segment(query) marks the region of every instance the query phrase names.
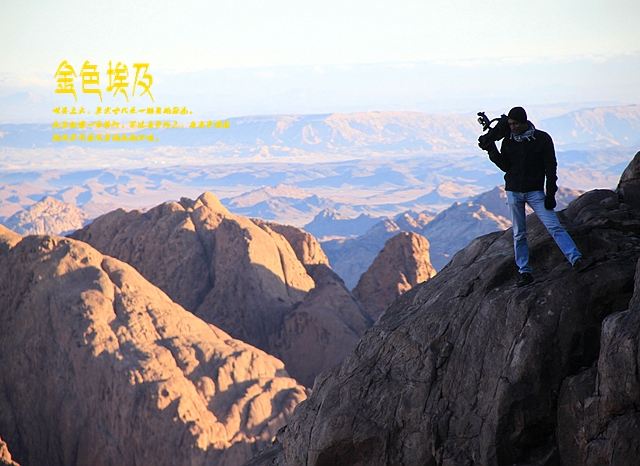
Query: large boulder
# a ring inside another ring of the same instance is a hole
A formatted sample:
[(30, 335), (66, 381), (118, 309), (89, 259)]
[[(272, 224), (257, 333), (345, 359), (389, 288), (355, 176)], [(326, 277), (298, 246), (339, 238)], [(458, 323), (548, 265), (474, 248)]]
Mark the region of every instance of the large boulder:
[(618, 193), (625, 203), (632, 205), (636, 208), (640, 208), (640, 151), (635, 156), (631, 163), (627, 166), (622, 175), (617, 188)]
[[(628, 304), (633, 293), (636, 264), (640, 255), (640, 212), (621, 202), (613, 191), (601, 190), (583, 194), (560, 215), (581, 250), (594, 262), (581, 272), (572, 269), (535, 215), (527, 219), (535, 283), (518, 289), (512, 247), (512, 231), (497, 232), (478, 238), (458, 254), (438, 275), (401, 296), (366, 334), (340, 367), (317, 378), (311, 398), (299, 405), (279, 442), (282, 449), (273, 464), (302, 465), (376, 465), (391, 464), (443, 466), (546, 465), (610, 464), (621, 465), (637, 464), (638, 349), (637, 306)], [(604, 382), (599, 391), (595, 380)]]
[(282, 362), (210, 325), (170, 300), (167, 295), (144, 279), (135, 269), (76, 240), (45, 236), (28, 236), (0, 256), (0, 414), (0, 436), (10, 445), (15, 461), (30, 465), (176, 465), (240, 465), (262, 446), (267, 445), (295, 407), (306, 395), (306, 390), (287, 375)]

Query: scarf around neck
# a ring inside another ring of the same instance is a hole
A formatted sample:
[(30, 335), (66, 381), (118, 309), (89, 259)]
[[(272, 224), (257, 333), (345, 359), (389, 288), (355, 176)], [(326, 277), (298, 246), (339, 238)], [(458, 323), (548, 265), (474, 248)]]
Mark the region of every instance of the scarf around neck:
[(534, 125), (530, 122), (528, 122), (529, 126), (529, 127), (526, 131), (522, 133), (517, 135), (518, 134), (511, 133), (510, 138), (516, 141), (517, 142), (522, 142), (526, 140), (526, 141), (535, 140), (534, 134), (535, 130), (535, 129)]

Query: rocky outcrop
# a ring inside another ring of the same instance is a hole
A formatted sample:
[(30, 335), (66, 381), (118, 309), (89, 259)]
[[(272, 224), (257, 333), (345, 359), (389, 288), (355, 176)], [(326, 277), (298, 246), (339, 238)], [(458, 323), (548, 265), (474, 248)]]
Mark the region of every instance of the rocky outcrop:
[[(565, 380), (561, 389), (558, 402), (558, 443), (563, 464), (578, 464), (587, 466), (614, 465), (637, 465), (640, 448), (640, 378), (639, 374), (640, 360), (640, 260), (635, 269), (634, 293), (627, 310), (614, 313), (604, 319), (600, 336), (600, 347), (597, 362), (592, 366)], [(640, 210), (637, 194), (640, 190), (640, 152), (622, 175), (618, 189), (623, 201)]]
[(617, 191), (620, 196), (624, 198), (626, 203), (632, 205), (636, 208), (640, 208), (640, 152), (637, 152), (632, 162), (624, 171), (617, 187)]
[(535, 216), (528, 217), (531, 256), (536, 280), (530, 287), (517, 288), (510, 230), (488, 234), (471, 242), (438, 275), (401, 296), (366, 334), (341, 366), (317, 378), (312, 396), (298, 407), (281, 438), (282, 451), (274, 464), (307, 465), (357, 464), (376, 465), (388, 464), (462, 466), (467, 465), (637, 465), (639, 384), (637, 373), (638, 358), (637, 297), (630, 304), (640, 249), (640, 213), (609, 190), (586, 192), (560, 214), (577, 244), (594, 263), (582, 272), (573, 271)]
[(147, 279), (167, 293), (171, 298), (208, 322), (218, 326), (238, 338), (262, 348), (267, 346), (268, 336), (282, 319), (286, 310), (302, 300), (304, 296), (315, 284), (295, 255), (289, 243), (279, 234), (265, 231), (247, 218), (231, 214), (212, 193), (205, 193), (195, 201), (185, 199), (160, 205), (146, 212), (118, 210), (100, 217), (83, 229), (71, 235), (92, 245), (102, 252), (118, 258), (136, 267)]
[(416, 285), (425, 281), (435, 276), (436, 272), (430, 262), (428, 240), (422, 236), (414, 233), (402, 232), (388, 240), (383, 248), (367, 271), (363, 274), (353, 292), (354, 296), (361, 302), (372, 320), (377, 320), (384, 310), (402, 294), (406, 292)]
[(368, 268), (384, 246), (385, 242), (396, 234), (400, 232), (400, 228), (396, 222), (390, 219), (384, 219), (376, 224), (363, 235), (356, 238), (343, 239), (326, 241), (321, 244), (329, 259), (332, 267), (346, 283), (347, 287), (353, 290), (361, 276)]
[(161, 205), (145, 213), (116, 211), (101, 217), (72, 236), (91, 244), (104, 253), (114, 256), (133, 265), (150, 281), (162, 289), (173, 299), (205, 320), (283, 360), (290, 374), (310, 386), (319, 372), (339, 362), (354, 346), (370, 322), (339, 279), (330, 273), (332, 280), (316, 280), (311, 270), (320, 266), (328, 267), (326, 257), (313, 237), (299, 229), (250, 219), (230, 213), (211, 193), (205, 193), (195, 201), (186, 199)]
[(296, 404), (307, 396), (303, 387), (287, 376), (281, 361), (239, 341), (183, 309), (126, 263), (101, 254), (84, 243), (72, 239), (31, 235), (0, 256), (0, 421), (0, 435), (9, 444), (15, 460), (28, 465), (135, 465), (213, 464), (234, 466), (243, 463), (260, 447), (266, 445), (285, 422)]
[(0, 254), (7, 252), (7, 251), (21, 240), (21, 236), (15, 232), (7, 228), (0, 224)]
[(12, 460), (11, 454), (6, 443), (0, 437), (0, 466), (21, 466)]
[(320, 264), (329, 265), (329, 261), (316, 238), (312, 235), (303, 230), (293, 226), (287, 225), (283, 225), (271, 222), (265, 222), (259, 219), (253, 219), (253, 222), (264, 229), (270, 229), (280, 234), (285, 237), (292, 247), (299, 261), (304, 265), (315, 265)]
[(595, 365), (564, 381), (558, 401), (558, 441), (560, 456), (564, 463), (588, 466), (615, 465), (636, 465), (640, 449), (640, 413), (637, 408), (640, 401), (640, 378), (638, 374), (640, 339), (640, 268), (636, 268), (635, 295), (628, 310), (616, 313), (606, 318), (602, 324), (600, 353)]
[(19, 234), (64, 234), (75, 230), (82, 227), (87, 220), (86, 214), (74, 205), (66, 203), (52, 197), (48, 196), (24, 210), (17, 212), (3, 221), (4, 224)]

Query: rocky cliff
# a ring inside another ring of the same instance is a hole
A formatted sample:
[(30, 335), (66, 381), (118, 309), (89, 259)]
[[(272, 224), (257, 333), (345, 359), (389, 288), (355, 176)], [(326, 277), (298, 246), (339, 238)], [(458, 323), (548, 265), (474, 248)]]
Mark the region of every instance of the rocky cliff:
[[(638, 377), (640, 293), (637, 265), (640, 254), (640, 210), (633, 200), (608, 190), (594, 190), (579, 197), (560, 216), (579, 246), (594, 262), (581, 273), (571, 268), (535, 216), (528, 217), (532, 262), (536, 279), (532, 286), (515, 288), (516, 272), (513, 262), (512, 231), (490, 233), (475, 240), (457, 255), (438, 275), (400, 297), (367, 333), (340, 367), (317, 378), (311, 397), (297, 408), (277, 447), (282, 449), (272, 464), (302, 465), (381, 465), (385, 464), (462, 466), (525, 465), (636, 465), (640, 448), (639, 422), (640, 382)], [(640, 152), (629, 167), (622, 193), (639, 192)], [(264, 455), (252, 464), (271, 464)]]
[(0, 466), (19, 466), (19, 464), (13, 461), (11, 454), (8, 447), (4, 441), (0, 437)]
[(314, 236), (301, 229), (288, 225), (284, 225), (271, 222), (266, 222), (259, 219), (253, 219), (253, 222), (264, 229), (270, 229), (282, 235), (289, 242), (295, 253), (299, 261), (305, 266), (323, 264), (329, 266), (329, 261), (320, 244)]
[(253, 219), (255, 223), (268, 232), (280, 234), (290, 243), (297, 257), (313, 280), (315, 285), (302, 301), (286, 313), (282, 326), (269, 336), (269, 351), (285, 360), (287, 369), (294, 377), (306, 386), (311, 387), (317, 375), (341, 362), (344, 357), (356, 344), (361, 336), (373, 322), (336, 273), (331, 270), (328, 260), (317, 240), (307, 232), (292, 226), (276, 224)]
[(388, 240), (383, 248), (367, 271), (363, 274), (353, 292), (354, 296), (361, 302), (374, 322), (382, 313), (397, 297), (406, 292), (416, 285), (425, 281), (435, 276), (436, 272), (430, 262), (428, 240), (422, 236), (415, 233), (402, 232)]
[(296, 404), (306, 397), (305, 389), (287, 375), (282, 362), (210, 325), (176, 304), (129, 265), (102, 254), (78, 240), (46, 236), (29, 236), (16, 243), (15, 236), (0, 230), (0, 326), (0, 437), (10, 446), (14, 461), (27, 465), (209, 465), (239, 465), (266, 444), (287, 419)]
[(163, 204), (144, 213), (115, 211), (98, 218), (92, 224), (73, 234), (75, 238), (88, 242), (101, 251), (133, 265), (150, 281), (162, 289), (173, 299), (206, 321), (216, 325), (233, 335), (281, 358), (292, 376), (310, 386), (317, 374), (339, 362), (354, 346), (370, 322), (338, 277), (330, 271), (326, 257), (314, 237), (299, 229), (250, 219), (230, 213), (211, 193), (204, 193), (195, 202), (188, 199)]

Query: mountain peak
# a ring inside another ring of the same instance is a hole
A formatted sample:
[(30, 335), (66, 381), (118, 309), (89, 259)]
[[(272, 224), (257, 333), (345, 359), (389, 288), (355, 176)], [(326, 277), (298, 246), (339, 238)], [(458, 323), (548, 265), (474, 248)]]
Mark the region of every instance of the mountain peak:
[(425, 281), (435, 276), (436, 272), (430, 262), (429, 253), (429, 243), (426, 238), (418, 234), (410, 232), (401, 232), (388, 240), (369, 268), (361, 277), (353, 292), (354, 296), (364, 305), (371, 318), (375, 321), (382, 313), (386, 307), (394, 301), (397, 297), (406, 292), (416, 285)]
[(64, 234), (82, 227), (87, 219), (86, 214), (80, 209), (73, 204), (66, 203), (50, 196), (45, 196), (39, 201), (25, 209), (16, 213), (4, 221), (5, 225), (17, 232), (21, 234)]
[(193, 208), (196, 209), (199, 207), (199, 203), (215, 213), (219, 213), (224, 215), (231, 214), (228, 210), (213, 193), (206, 191), (199, 196), (194, 204)]

